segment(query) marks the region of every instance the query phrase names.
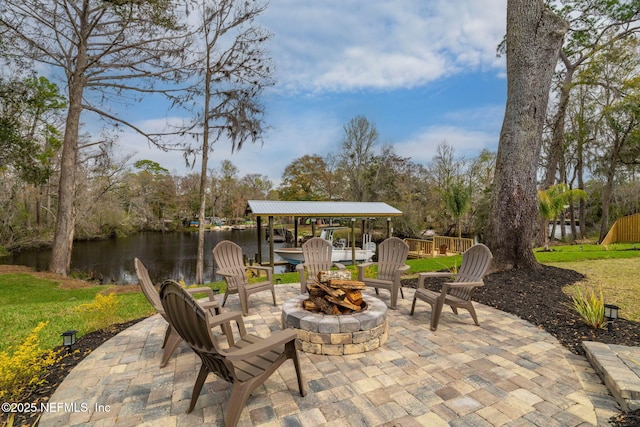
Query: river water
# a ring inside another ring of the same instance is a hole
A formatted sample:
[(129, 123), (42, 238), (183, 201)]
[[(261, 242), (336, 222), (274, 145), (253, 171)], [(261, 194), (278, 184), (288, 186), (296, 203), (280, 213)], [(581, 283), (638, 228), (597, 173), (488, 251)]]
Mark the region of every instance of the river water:
[[(71, 260), (71, 270), (91, 275), (104, 283), (129, 284), (138, 284), (133, 261), (136, 256), (145, 264), (154, 282), (162, 281), (167, 278), (182, 279), (188, 284), (194, 283), (195, 277), (198, 236), (197, 230), (192, 232), (145, 232), (125, 237), (102, 240), (74, 242)], [(209, 231), (205, 233), (204, 263), (204, 275), (205, 282), (222, 280), (222, 277), (215, 275), (212, 250), (217, 243), (223, 240), (231, 240), (241, 246), (248, 257), (254, 257), (257, 252), (257, 229)], [(48, 267), (51, 254), (51, 249), (27, 250), (4, 257), (0, 257), (0, 264), (26, 265), (38, 271), (45, 271)], [(263, 239), (261, 243), (263, 260), (268, 262), (269, 252), (269, 243)], [(283, 272), (285, 267), (276, 267), (276, 272)], [(274, 248), (282, 247), (283, 243), (274, 243)], [(282, 260), (275, 254), (274, 261)]]

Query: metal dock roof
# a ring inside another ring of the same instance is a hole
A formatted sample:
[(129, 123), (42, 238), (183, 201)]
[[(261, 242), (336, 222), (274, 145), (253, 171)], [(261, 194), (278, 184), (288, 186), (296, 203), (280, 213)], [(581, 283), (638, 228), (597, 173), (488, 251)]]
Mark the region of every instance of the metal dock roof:
[(383, 202), (358, 202), (308, 201), (282, 201), (260, 200), (249, 200), (248, 202), (251, 213), (258, 216), (294, 216), (317, 217), (380, 217), (401, 216), (403, 213), (397, 209)]

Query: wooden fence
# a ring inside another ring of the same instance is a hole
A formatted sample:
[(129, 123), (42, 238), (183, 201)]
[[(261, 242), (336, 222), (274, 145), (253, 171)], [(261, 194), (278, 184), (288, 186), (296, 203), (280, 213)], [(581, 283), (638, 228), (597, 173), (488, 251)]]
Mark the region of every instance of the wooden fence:
[(409, 258), (421, 258), (432, 257), (441, 254), (440, 248), (446, 246), (445, 253), (452, 254), (450, 253), (461, 254), (474, 245), (474, 239), (439, 236), (434, 236), (433, 241), (417, 239), (403, 239), (409, 246)]
[(601, 243), (603, 245), (621, 242), (630, 243), (640, 242), (640, 214), (636, 214), (628, 216), (617, 219)]

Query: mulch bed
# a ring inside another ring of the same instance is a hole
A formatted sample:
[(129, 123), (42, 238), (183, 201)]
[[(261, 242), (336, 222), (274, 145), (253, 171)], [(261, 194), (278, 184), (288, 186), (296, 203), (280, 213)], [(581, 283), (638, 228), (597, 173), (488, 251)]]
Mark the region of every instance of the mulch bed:
[[(640, 323), (618, 318), (611, 330), (605, 329), (596, 330), (586, 325), (576, 313), (570, 308), (571, 298), (561, 290), (565, 286), (582, 280), (584, 276), (574, 271), (547, 266), (543, 266), (537, 271), (515, 270), (490, 274), (485, 277), (485, 286), (477, 289), (472, 300), (518, 316), (544, 329), (558, 339), (560, 343), (574, 353), (581, 355), (585, 354), (581, 342), (586, 340), (630, 346), (640, 346)], [(111, 337), (142, 319), (138, 319), (124, 324), (116, 325), (108, 330), (98, 331), (80, 337), (75, 346), (76, 351), (70, 354), (48, 372), (45, 385), (29, 391), (20, 401), (32, 403), (46, 402), (71, 369), (96, 348)], [(640, 426), (640, 411), (620, 415), (609, 420), (612, 426), (621, 427)], [(15, 426), (28, 426), (37, 423), (38, 414), (16, 414)], [(417, 279), (403, 280), (403, 286), (416, 287)], [(437, 289), (437, 280), (426, 280), (426, 287)]]

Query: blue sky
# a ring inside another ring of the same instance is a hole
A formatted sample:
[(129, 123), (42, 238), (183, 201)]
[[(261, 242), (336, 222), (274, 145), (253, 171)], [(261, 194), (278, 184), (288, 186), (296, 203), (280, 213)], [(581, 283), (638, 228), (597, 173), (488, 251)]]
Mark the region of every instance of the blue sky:
[[(505, 33), (507, 0), (272, 0), (259, 22), (274, 34), (268, 48), (275, 64), (277, 84), (265, 93), (266, 120), (269, 130), (264, 137), (264, 144), (249, 144), (232, 154), (229, 143), (219, 142), (210, 157), (209, 167), (218, 167), (222, 160), (229, 160), (238, 167), (240, 175), (259, 173), (267, 176), (278, 186), (285, 167), (295, 159), (306, 154), (325, 155), (339, 150), (344, 125), (360, 114), (376, 125), (380, 135), (380, 144), (393, 144), (397, 154), (426, 165), (432, 160), (437, 145), (444, 141), (453, 146), (458, 156), (474, 157), (484, 148), (496, 151), (504, 112), (506, 82), (504, 58), (496, 58), (496, 48)], [(136, 152), (134, 159), (151, 159), (180, 176), (189, 173), (180, 154), (160, 152), (135, 135), (125, 132), (118, 141), (121, 155)], [(143, 105), (135, 109), (137, 124), (160, 129), (167, 121), (177, 119), (166, 112)], [(201, 170), (198, 163), (193, 171)]]

